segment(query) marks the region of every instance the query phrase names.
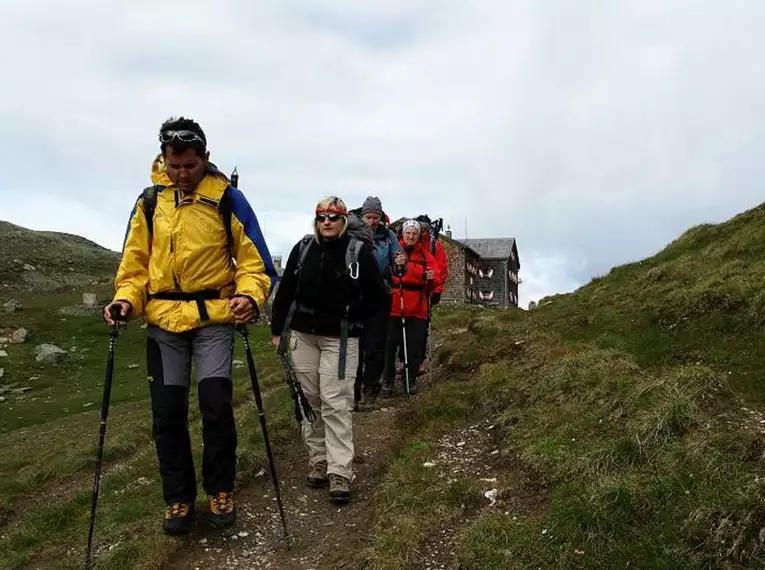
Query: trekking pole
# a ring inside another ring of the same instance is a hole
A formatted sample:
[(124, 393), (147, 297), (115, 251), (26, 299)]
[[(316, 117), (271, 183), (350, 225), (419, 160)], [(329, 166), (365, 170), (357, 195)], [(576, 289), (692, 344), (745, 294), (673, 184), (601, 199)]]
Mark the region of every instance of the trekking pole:
[(407, 346), (406, 323), (404, 308), (404, 297), (403, 280), (399, 278), (400, 298), (400, 305), (402, 329), (403, 342), (404, 360), (405, 380), (406, 392), (408, 396), (410, 393), (410, 377), (409, 372), (408, 351)]
[(432, 351), (432, 336), (431, 325), (432, 309), (431, 298), (429, 294), (427, 301), (428, 305), (427, 336), (428, 364), (428, 377), (429, 385), (432, 389), (433, 383), (433, 374)]
[(265, 446), (267, 458), (274, 487), (276, 498), (285, 539), (291, 538), (288, 530), (277, 476), (267, 426), (261, 393), (249, 338), (249, 332), (246, 325), (238, 325), (238, 329), (243, 338), (244, 342), (249, 373), (257, 408)]
[[(91, 506), (85, 569), (89, 570), (92, 566), (91, 552), (95, 523), (95, 518), (99, 494), (104, 445), (110, 401), (110, 396), (113, 378), (114, 362), (116, 339), (118, 335), (118, 324), (110, 325), (108, 353), (101, 410), (99, 436)], [(110, 308), (111, 319), (116, 323), (121, 320), (121, 307), (113, 304)]]

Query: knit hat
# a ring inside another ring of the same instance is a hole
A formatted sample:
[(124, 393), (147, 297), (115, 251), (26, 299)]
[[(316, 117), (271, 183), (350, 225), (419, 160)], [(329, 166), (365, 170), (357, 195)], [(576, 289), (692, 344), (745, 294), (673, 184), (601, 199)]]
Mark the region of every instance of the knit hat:
[(362, 215), (368, 213), (377, 213), (382, 215), (382, 205), (380, 199), (372, 196), (368, 196), (363, 203), (362, 208)]
[(416, 229), (419, 234), (421, 231), (421, 227), (419, 222), (415, 220), (409, 219), (405, 221), (404, 220), (402, 227), (402, 235), (407, 229), (412, 228)]

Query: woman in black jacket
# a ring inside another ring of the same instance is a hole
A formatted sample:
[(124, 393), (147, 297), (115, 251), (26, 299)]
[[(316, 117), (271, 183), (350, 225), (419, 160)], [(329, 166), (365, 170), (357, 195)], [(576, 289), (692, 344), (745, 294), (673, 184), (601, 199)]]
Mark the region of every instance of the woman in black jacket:
[(289, 344), (293, 366), (303, 390), (317, 417), (313, 424), (304, 420), (302, 427), (303, 437), (309, 452), (308, 485), (320, 488), (328, 483), (331, 500), (345, 503), (349, 498), (354, 453), (352, 419), (354, 375), (358, 360), (360, 323), (375, 313), (386, 300), (386, 292), (378, 271), (371, 246), (363, 241), (355, 256), (348, 257), (356, 238), (348, 233), (349, 217), (346, 206), (340, 198), (333, 196), (323, 199), (316, 207), (313, 236), (306, 236), (293, 247), (273, 302), (271, 328), (274, 346), (278, 346), (281, 334), (291, 331)]

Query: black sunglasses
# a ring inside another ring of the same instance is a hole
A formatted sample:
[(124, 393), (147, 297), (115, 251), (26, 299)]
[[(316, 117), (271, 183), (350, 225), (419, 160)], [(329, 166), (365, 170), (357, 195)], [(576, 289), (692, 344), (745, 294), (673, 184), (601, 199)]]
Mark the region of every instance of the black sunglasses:
[(162, 132), (159, 137), (160, 143), (168, 143), (175, 140), (188, 143), (195, 142), (199, 142), (205, 145), (204, 140), (195, 132), (187, 130), (173, 130)]
[(317, 222), (323, 222), (328, 219), (330, 222), (335, 222), (342, 218), (341, 214), (332, 213), (330, 214), (317, 214), (315, 218)]

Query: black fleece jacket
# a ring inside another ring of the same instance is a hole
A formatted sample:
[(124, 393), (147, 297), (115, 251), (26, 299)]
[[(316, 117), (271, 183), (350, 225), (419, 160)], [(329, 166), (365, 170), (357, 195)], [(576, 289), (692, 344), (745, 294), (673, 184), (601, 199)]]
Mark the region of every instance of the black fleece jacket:
[[(290, 306), (297, 300), (297, 305), (289, 327), (299, 332), (328, 336), (340, 336), (340, 323), (348, 306), (348, 318), (351, 325), (362, 322), (374, 314), (387, 301), (387, 295), (374, 258), (372, 248), (365, 243), (359, 253), (358, 279), (353, 280), (347, 270), (345, 258), (349, 237), (345, 235), (333, 240), (311, 241), (298, 278), (294, 275), (300, 255), (300, 241), (295, 245), (290, 254), (272, 305), (271, 335), (281, 335)], [(357, 337), (361, 334), (359, 326), (352, 326), (349, 331), (349, 337)]]

